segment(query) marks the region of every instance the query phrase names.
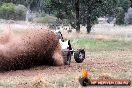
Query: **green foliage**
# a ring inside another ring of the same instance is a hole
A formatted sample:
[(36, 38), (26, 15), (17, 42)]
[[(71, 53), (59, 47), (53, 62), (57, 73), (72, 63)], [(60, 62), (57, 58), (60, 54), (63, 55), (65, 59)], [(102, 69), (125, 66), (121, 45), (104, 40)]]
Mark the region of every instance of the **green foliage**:
[(15, 19), (20, 20), (25, 20), (26, 16), (27, 8), (23, 5), (19, 5), (15, 7)]
[[(76, 13), (78, 10), (76, 6), (76, 4), (78, 0), (51, 0), (51, 6), (53, 9), (54, 13), (56, 16), (58, 18), (62, 20), (64, 19), (68, 19), (70, 24), (72, 24), (70, 25), (75, 27), (73, 28), (77, 28), (78, 24), (77, 26), (78, 19), (79, 21), (79, 25), (81, 24), (85, 25), (90, 26), (96, 23), (97, 23), (97, 18), (101, 16), (107, 16), (105, 15), (113, 16), (115, 11), (115, 7), (117, 6), (117, 0), (79, 0), (79, 14)], [(79, 15), (79, 18), (76, 16)], [(88, 26), (87, 28), (89, 28)]]
[(41, 17), (35, 17), (33, 20), (33, 22), (41, 23), (50, 24), (48, 25), (53, 24), (56, 22), (57, 18), (53, 16), (45, 15), (47, 16)]
[(118, 4), (118, 0), (102, 0), (102, 2), (103, 3), (99, 4), (99, 8), (96, 9), (98, 9), (97, 12), (98, 16), (108, 16), (106, 15), (111, 16), (113, 16), (115, 12), (115, 10)]
[(59, 22), (55, 16), (50, 16), (45, 14), (45, 16), (43, 13), (43, 16), (38, 16), (34, 18), (33, 17), (33, 22), (39, 23), (48, 24), (51, 29), (55, 29), (56, 27), (57, 26), (61, 24), (60, 21)]
[(123, 8), (126, 13), (131, 4), (130, 0), (119, 0), (119, 2), (118, 7), (122, 7)]
[(15, 20), (24, 20), (26, 15), (26, 7), (22, 5), (20, 5), (16, 6), (15, 4), (11, 3), (2, 3), (0, 7), (0, 17), (1, 19), (5, 19), (10, 20), (10, 19)]
[(125, 15), (124, 10), (122, 7), (118, 7), (117, 9), (116, 16), (116, 23), (117, 25), (121, 25), (124, 24), (124, 19)]
[(11, 3), (3, 3), (1, 7), (3, 9), (14, 9), (15, 8), (15, 4)]
[(118, 0), (118, 3), (116, 7), (114, 7), (115, 9), (115, 11), (114, 14), (115, 12), (116, 22), (114, 22), (118, 25), (120, 25), (125, 24), (125, 20), (126, 22), (125, 17), (125, 12), (127, 12), (129, 7), (130, 7), (131, 3), (130, 0)]
[[(12, 2), (16, 4), (22, 4), (26, 6), (27, 8), (32, 10), (37, 9), (36, 11), (43, 12), (44, 12), (44, 14), (38, 15), (38, 17), (45, 17), (45, 13), (47, 14), (51, 15), (51, 14), (57, 17), (58, 18), (57, 23), (66, 23), (70, 24), (76, 28), (77, 28), (77, 23), (79, 20), (79, 26), (80, 24), (87, 25), (92, 25), (96, 23), (97, 23), (97, 18), (100, 17), (105, 16), (109, 16), (116, 17), (117, 21), (115, 22), (118, 24), (123, 24), (124, 17), (124, 12), (128, 12), (127, 11), (130, 6), (131, 2), (130, 0), (2, 0), (2, 3), (5, 2)], [(5, 14), (3, 16), (2, 14), (6, 12), (13, 13), (15, 12), (11, 11), (7, 11), (0, 8), (0, 16), (2, 16), (6, 18), (10, 18), (12, 17), (11, 15), (7, 17)], [(13, 4), (11, 5), (5, 5), (1, 4), (0, 2), (0, 7), (8, 8), (9, 6), (10, 10), (13, 6)], [(77, 10), (78, 12), (76, 5), (77, 7), (77, 1), (79, 1), (79, 14), (77, 14)], [(36, 18), (33, 20), (41, 20), (41, 22), (43, 22), (41, 18)], [(120, 8), (121, 7), (124, 11), (118, 8)], [(18, 17), (15, 17), (18, 19), (19, 15)], [(18, 13), (19, 13), (19, 11), (17, 11)], [(79, 16), (79, 17), (76, 16), (80, 15)], [(20, 10), (20, 14), (21, 12)], [(117, 13), (118, 12), (120, 13)], [(66, 22), (63, 22), (64, 21)]]
[(0, 18), (7, 19), (13, 19), (14, 17), (14, 15), (15, 11), (14, 13), (15, 4), (11, 3), (3, 3), (0, 8)]
[(132, 8), (130, 7), (125, 15), (125, 23), (126, 25), (131, 24), (132, 24)]

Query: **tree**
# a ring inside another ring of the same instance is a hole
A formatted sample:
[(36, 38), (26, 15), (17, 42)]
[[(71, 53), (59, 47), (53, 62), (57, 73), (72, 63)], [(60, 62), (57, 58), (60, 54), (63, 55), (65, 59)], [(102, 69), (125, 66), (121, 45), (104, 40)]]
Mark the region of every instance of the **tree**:
[(80, 0), (76, 0), (75, 5), (76, 17), (76, 27), (77, 25), (76, 30), (78, 32), (80, 32)]
[(118, 11), (117, 9), (118, 7), (122, 7), (125, 13), (126, 11), (127, 13), (127, 9), (130, 7), (130, 3), (132, 7), (132, 0), (128, 1), (130, 0), (0, 0), (3, 2), (12, 2), (16, 4), (22, 4), (29, 8), (30, 9), (34, 11), (39, 11), (54, 15), (58, 18), (58, 21), (63, 22), (64, 19), (68, 20), (69, 24), (71, 24), (72, 27), (76, 28), (76, 31), (79, 32), (80, 32), (80, 24), (88, 26), (87, 27), (87, 33), (90, 33), (91, 29), (92, 26), (97, 22), (97, 18), (101, 16), (105, 16), (112, 17), (110, 16), (116, 17), (118, 17), (117, 16), (116, 12)]
[[(83, 19), (86, 19), (86, 21), (82, 21), (86, 23), (83, 23), (87, 25), (87, 33), (90, 33), (92, 25), (92, 22), (95, 20), (91, 19), (95, 17), (95, 19), (97, 15), (94, 11), (96, 10), (96, 12), (99, 5), (100, 4), (103, 2), (100, 0), (88, 0), (90, 1), (86, 0), (82, 0), (81, 5), (82, 3), (82, 9), (81, 7), (82, 11), (83, 11), (84, 9), (85, 12), (82, 12), (81, 15)], [(86, 15), (84, 16), (82, 15)]]
[(130, 5), (132, 8), (132, 0), (130, 0), (131, 5)]
[[(117, 5), (114, 3), (118, 2), (115, 0), (51, 0), (51, 5), (53, 9), (57, 14), (56, 16), (62, 20), (64, 19), (68, 19), (71, 25), (72, 26), (77, 29), (76, 30), (78, 33), (80, 30), (80, 24), (87, 25), (87, 33), (90, 33), (92, 25), (94, 24), (99, 16), (103, 16), (107, 14), (112, 15), (113, 15), (115, 10), (113, 8)], [(103, 5), (104, 7), (101, 6)], [(73, 15), (74, 14), (76, 15)]]
[(122, 7), (123, 8), (126, 13), (128, 9), (131, 5), (131, 4), (130, 0), (120, 0), (120, 2), (118, 6), (118, 7)]
[(116, 16), (116, 23), (117, 25), (121, 25), (124, 24), (124, 19), (125, 15), (124, 12), (125, 12), (123, 8), (122, 7), (118, 7), (117, 9)]

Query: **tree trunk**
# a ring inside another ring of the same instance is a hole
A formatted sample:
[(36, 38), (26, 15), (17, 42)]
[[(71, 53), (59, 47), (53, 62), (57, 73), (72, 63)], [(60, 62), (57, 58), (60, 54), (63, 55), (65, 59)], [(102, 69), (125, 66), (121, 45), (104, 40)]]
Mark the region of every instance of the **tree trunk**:
[(91, 31), (91, 26), (92, 28), (91, 21), (91, 17), (92, 16), (88, 15), (87, 20), (87, 33), (90, 33)]
[(80, 23), (79, 18), (80, 20), (79, 9), (80, 4), (79, 0), (77, 0), (75, 4), (76, 12), (76, 32), (80, 32)]

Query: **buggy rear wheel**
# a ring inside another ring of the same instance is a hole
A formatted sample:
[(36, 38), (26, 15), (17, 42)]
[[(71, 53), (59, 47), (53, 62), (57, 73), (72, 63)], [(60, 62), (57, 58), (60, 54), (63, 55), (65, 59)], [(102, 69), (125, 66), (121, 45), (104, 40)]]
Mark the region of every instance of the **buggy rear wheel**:
[(71, 52), (67, 50), (63, 50), (63, 54), (64, 62), (65, 65), (70, 65), (71, 61)]
[(66, 63), (66, 65), (70, 65), (71, 61), (71, 53), (69, 52), (67, 56)]

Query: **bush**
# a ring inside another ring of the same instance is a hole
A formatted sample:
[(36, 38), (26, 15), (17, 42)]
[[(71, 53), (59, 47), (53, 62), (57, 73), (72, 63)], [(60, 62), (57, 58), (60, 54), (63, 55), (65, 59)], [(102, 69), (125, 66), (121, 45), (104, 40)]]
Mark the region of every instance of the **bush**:
[(27, 8), (23, 5), (19, 5), (15, 7), (15, 13), (16, 17), (15, 15), (16, 19), (17, 20), (25, 20), (26, 16)]
[(33, 22), (41, 23), (50, 24), (48, 25), (53, 24), (54, 24), (55, 21), (56, 23), (57, 18), (53, 16), (45, 15), (47, 16), (41, 17), (35, 17), (33, 20)]
[(130, 7), (125, 15), (125, 24), (132, 24), (132, 8)]
[(117, 25), (121, 25), (124, 24), (124, 20), (125, 14), (124, 9), (122, 7), (118, 7), (116, 13), (117, 11), (116, 16), (116, 23)]
[(12, 19), (13, 19), (15, 14), (14, 10), (15, 8), (15, 4), (11, 3), (3, 3), (0, 8), (0, 18), (5, 19), (9, 19), (7, 20)]
[(8, 9), (14, 9), (15, 8), (15, 4), (11, 3), (3, 3), (1, 6), (1, 8)]
[(4, 19), (11, 20), (9, 19), (16, 20), (24, 20), (26, 16), (26, 12), (27, 10), (25, 6), (21, 5), (16, 6), (15, 4), (11, 3), (2, 3), (0, 6), (0, 19)]

